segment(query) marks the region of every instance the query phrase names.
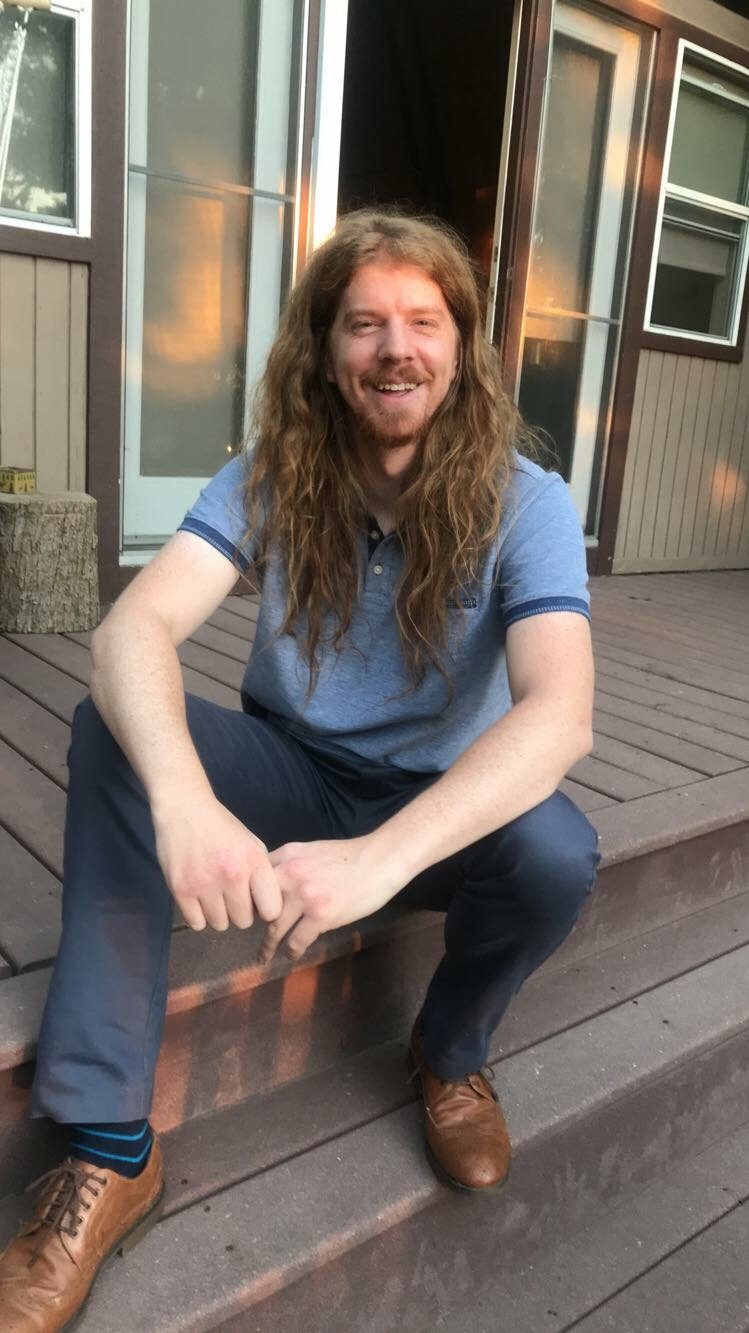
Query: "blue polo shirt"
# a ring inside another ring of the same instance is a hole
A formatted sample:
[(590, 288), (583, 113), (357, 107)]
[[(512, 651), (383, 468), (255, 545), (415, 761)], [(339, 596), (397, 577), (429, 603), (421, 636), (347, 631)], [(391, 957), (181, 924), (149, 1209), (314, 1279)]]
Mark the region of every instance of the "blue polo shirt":
[[(505, 657), (505, 633), (515, 621), (539, 614), (569, 610), (589, 617), (585, 549), (579, 520), (563, 479), (516, 454), (504, 498), (500, 528), (474, 586), (466, 592), (461, 605), (450, 606), (449, 656), (444, 662), (455, 687), (451, 701), (441, 674), (429, 667), (423, 683), (414, 691), (404, 662), (394, 610), (394, 595), (405, 557), (396, 533), (375, 540), (364, 526), (351, 559), (358, 559), (362, 573), (361, 594), (344, 646), (336, 653), (330, 648), (320, 648), (321, 670), (316, 690), (307, 702), (308, 670), (292, 636), (279, 636), (286, 604), (286, 578), (279, 552), (271, 547), (265, 570), (256, 632), (241, 691), (302, 739), (335, 744), (366, 758), (413, 772), (444, 772), (475, 739), (512, 707)], [(256, 541), (249, 535), (242, 500), (247, 460), (236, 456), (209, 482), (180, 526), (202, 538), (246, 570), (256, 553)]]

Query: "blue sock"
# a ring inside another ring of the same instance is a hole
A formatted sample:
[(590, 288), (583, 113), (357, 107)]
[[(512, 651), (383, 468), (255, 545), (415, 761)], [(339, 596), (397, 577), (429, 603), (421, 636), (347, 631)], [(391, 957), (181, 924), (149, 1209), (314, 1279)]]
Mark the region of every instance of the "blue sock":
[(128, 1178), (136, 1178), (147, 1165), (153, 1140), (153, 1134), (147, 1119), (128, 1122), (81, 1124), (71, 1124), (70, 1155), (93, 1165), (108, 1169)]

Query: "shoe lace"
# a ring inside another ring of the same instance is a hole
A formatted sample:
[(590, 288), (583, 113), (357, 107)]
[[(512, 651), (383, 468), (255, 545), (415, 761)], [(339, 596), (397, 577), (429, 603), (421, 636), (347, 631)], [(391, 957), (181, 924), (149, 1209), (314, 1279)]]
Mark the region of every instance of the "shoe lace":
[[(472, 1087), (471, 1078), (479, 1074), (491, 1085), (495, 1083), (496, 1073), (493, 1067), (487, 1064), (480, 1067), (479, 1071), (472, 1071), (460, 1079), (448, 1080), (441, 1080), (443, 1087), (443, 1092), (432, 1103), (436, 1106), (451, 1089), (463, 1085)], [(420, 1073), (421, 1065), (416, 1063), (406, 1082), (411, 1083)], [(433, 1124), (437, 1127), (430, 1105), (425, 1100), (424, 1105), (426, 1112)], [(494, 1087), (490, 1086), (489, 1091), (494, 1101), (498, 1101), (498, 1096)]]
[(68, 1256), (73, 1258), (65, 1237), (75, 1238), (84, 1219), (82, 1213), (90, 1209), (91, 1202), (83, 1198), (83, 1191), (87, 1190), (96, 1198), (107, 1183), (106, 1178), (97, 1174), (95, 1170), (87, 1171), (83, 1165), (68, 1160), (35, 1180), (27, 1188), (26, 1193), (47, 1184), (48, 1196), (44, 1204), (44, 1211), (34, 1219), (31, 1229), (39, 1232), (39, 1239), (31, 1254), (31, 1265), (38, 1259), (50, 1234), (57, 1234)]

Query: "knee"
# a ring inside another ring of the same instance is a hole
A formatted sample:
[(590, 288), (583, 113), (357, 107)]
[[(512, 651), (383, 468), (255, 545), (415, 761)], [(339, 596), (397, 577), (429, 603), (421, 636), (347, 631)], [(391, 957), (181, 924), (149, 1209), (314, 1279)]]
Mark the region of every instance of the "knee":
[(515, 904), (532, 923), (543, 921), (547, 926), (554, 922), (560, 926), (574, 922), (593, 886), (600, 858), (597, 833), (585, 816), (564, 795), (557, 794), (491, 835), (490, 865), (497, 883), (503, 893), (509, 889)]

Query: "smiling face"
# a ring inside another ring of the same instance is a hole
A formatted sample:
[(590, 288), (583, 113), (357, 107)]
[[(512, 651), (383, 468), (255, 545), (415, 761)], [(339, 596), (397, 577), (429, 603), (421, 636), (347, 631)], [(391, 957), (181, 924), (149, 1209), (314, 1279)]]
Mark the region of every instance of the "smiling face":
[(343, 295), (328, 337), (328, 379), (336, 384), (364, 437), (387, 450), (415, 444), (446, 396), (459, 368), (459, 342), (456, 328), (440, 287), (420, 268), (382, 260), (363, 265), (355, 273)]

